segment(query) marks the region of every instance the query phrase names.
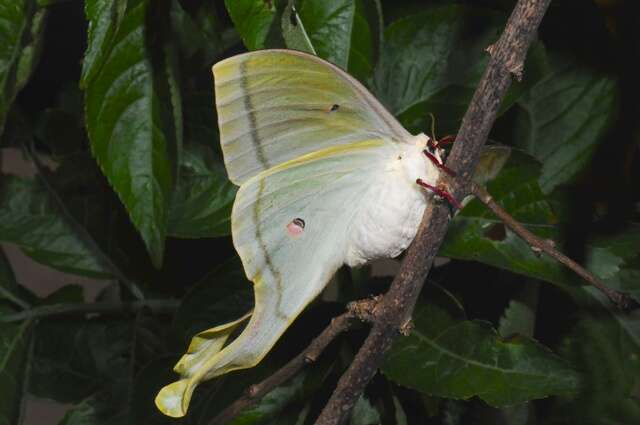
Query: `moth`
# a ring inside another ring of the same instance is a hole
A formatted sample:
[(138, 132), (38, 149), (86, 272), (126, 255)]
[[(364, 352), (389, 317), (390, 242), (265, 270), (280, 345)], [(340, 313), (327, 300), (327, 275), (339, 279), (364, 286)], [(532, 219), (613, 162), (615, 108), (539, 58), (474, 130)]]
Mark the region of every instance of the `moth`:
[[(254, 284), (254, 310), (236, 321), (209, 329), (194, 336), (187, 352), (173, 368), (182, 378), (163, 388), (156, 397), (156, 405), (166, 415), (179, 418), (186, 413), (193, 391), (200, 382), (239, 369), (249, 368), (260, 362), (296, 317), (323, 289), (340, 266), (359, 266), (374, 259), (395, 257), (406, 249), (415, 236), (425, 208), (434, 198), (434, 193), (447, 197), (447, 193), (435, 187), (443, 168), (440, 148), (425, 134), (411, 135), (358, 81), (336, 66), (312, 55), (292, 50), (262, 50), (231, 57), (213, 65), (215, 96), (222, 151), (229, 179), (239, 187), (231, 215), (233, 243), (242, 261), (246, 275)], [(249, 321), (236, 339), (226, 345), (230, 334)]]

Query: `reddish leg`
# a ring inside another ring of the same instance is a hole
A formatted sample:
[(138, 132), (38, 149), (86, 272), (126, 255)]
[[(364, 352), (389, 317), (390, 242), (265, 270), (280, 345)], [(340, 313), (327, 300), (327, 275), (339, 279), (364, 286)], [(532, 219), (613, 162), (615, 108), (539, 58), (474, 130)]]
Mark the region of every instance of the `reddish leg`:
[(455, 136), (449, 135), (448, 135), (438, 140), (436, 140), (432, 138), (430, 138), (428, 143), (430, 147), (436, 149), (436, 148), (440, 148), (441, 145), (444, 145), (452, 143), (455, 141)]
[(447, 200), (451, 206), (457, 209), (461, 209), (462, 205), (447, 191), (434, 186), (429, 184), (425, 182), (421, 179), (417, 179), (416, 182), (419, 185), (433, 192), (437, 195)]
[(425, 149), (423, 152), (431, 161), (434, 165), (445, 172), (451, 176), (455, 177), (456, 173), (439, 160), (438, 158), (427, 150)]

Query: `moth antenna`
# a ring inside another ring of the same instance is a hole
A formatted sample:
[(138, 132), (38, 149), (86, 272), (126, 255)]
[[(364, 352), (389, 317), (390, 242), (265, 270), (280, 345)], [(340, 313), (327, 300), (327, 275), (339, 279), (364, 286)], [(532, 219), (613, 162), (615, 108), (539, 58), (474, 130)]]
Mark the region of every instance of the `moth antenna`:
[(435, 133), (435, 117), (433, 113), (429, 112), (428, 113), (428, 114), (431, 118), (431, 136), (429, 142), (430, 147), (435, 148), (439, 147), (438, 146), (438, 142)]
[(462, 209), (462, 205), (458, 200), (454, 198), (452, 194), (445, 190), (429, 184), (418, 178), (416, 181), (417, 184), (433, 192), (438, 196), (447, 200), (450, 206), (458, 210)]

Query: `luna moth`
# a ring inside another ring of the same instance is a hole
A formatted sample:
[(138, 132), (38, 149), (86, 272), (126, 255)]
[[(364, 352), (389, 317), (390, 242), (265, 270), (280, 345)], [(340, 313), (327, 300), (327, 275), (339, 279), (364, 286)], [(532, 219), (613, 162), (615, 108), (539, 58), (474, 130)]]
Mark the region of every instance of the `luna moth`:
[[(261, 50), (230, 57), (214, 65), (215, 98), (222, 151), (229, 179), (239, 187), (231, 214), (233, 243), (242, 261), (246, 275), (254, 284), (254, 310), (236, 321), (209, 329), (194, 336), (186, 353), (173, 368), (182, 378), (160, 390), (155, 402), (165, 415), (180, 417), (186, 414), (193, 391), (200, 382), (236, 370), (254, 366), (265, 356), (296, 317), (324, 288), (341, 265), (358, 266), (374, 259), (395, 257), (405, 250), (414, 237), (427, 203), (433, 199), (436, 182), (443, 167), (439, 150), (425, 134), (412, 135), (356, 80), (338, 67), (315, 56), (291, 50)], [(225, 344), (230, 335), (248, 320), (237, 339)]]

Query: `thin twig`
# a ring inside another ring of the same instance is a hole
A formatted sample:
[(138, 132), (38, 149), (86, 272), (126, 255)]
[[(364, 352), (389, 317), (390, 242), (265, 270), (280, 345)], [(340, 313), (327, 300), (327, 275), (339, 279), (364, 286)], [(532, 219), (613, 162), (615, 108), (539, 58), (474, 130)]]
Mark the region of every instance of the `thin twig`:
[(307, 364), (315, 362), (328, 345), (339, 335), (349, 329), (356, 318), (366, 321), (371, 317), (371, 313), (379, 299), (374, 298), (352, 302), (348, 307), (348, 311), (332, 319), (329, 325), (309, 344), (307, 348), (273, 374), (261, 382), (250, 386), (245, 393), (209, 422), (209, 425), (221, 425), (229, 422), (243, 411), (254, 405), (263, 397), (273, 389), (291, 378), (296, 374)]
[(536, 236), (528, 230), (501, 207), (482, 186), (472, 181), (471, 186), (471, 193), (475, 196), (483, 203), (513, 231), (524, 240), (535, 250), (543, 251), (573, 271), (589, 283), (604, 293), (614, 305), (623, 310), (627, 310), (633, 307), (636, 303), (628, 294), (622, 293), (608, 287), (596, 277), (577, 263), (556, 249), (551, 243)]
[[(427, 207), (416, 237), (407, 252), (400, 269), (389, 290), (375, 310), (376, 320), (367, 338), (348, 369), (340, 379), (336, 388), (317, 420), (315, 425), (339, 425), (346, 422), (354, 405), (377, 370), (393, 341), (410, 318), (419, 294), (438, 249), (445, 235), (449, 220), (448, 208), (441, 204), (432, 204)], [(527, 50), (534, 38), (538, 27), (551, 0), (519, 0), (498, 42), (494, 44), (490, 52), (491, 58), (466, 113), (446, 165), (466, 182), (474, 170), (489, 133), (495, 121), (500, 104), (510, 86), (513, 76), (520, 77)], [(459, 200), (467, 193), (469, 188), (450, 182), (448, 191)]]
[(179, 306), (179, 300), (169, 299), (165, 299), (157, 300), (150, 299), (128, 302), (108, 302), (86, 303), (70, 303), (45, 305), (11, 314), (0, 316), (0, 323), (5, 322), (15, 322), (30, 319), (55, 316), (68, 315), (82, 315), (92, 313), (100, 314), (109, 313), (126, 313), (137, 312), (144, 308), (148, 308), (157, 313), (174, 312)]

